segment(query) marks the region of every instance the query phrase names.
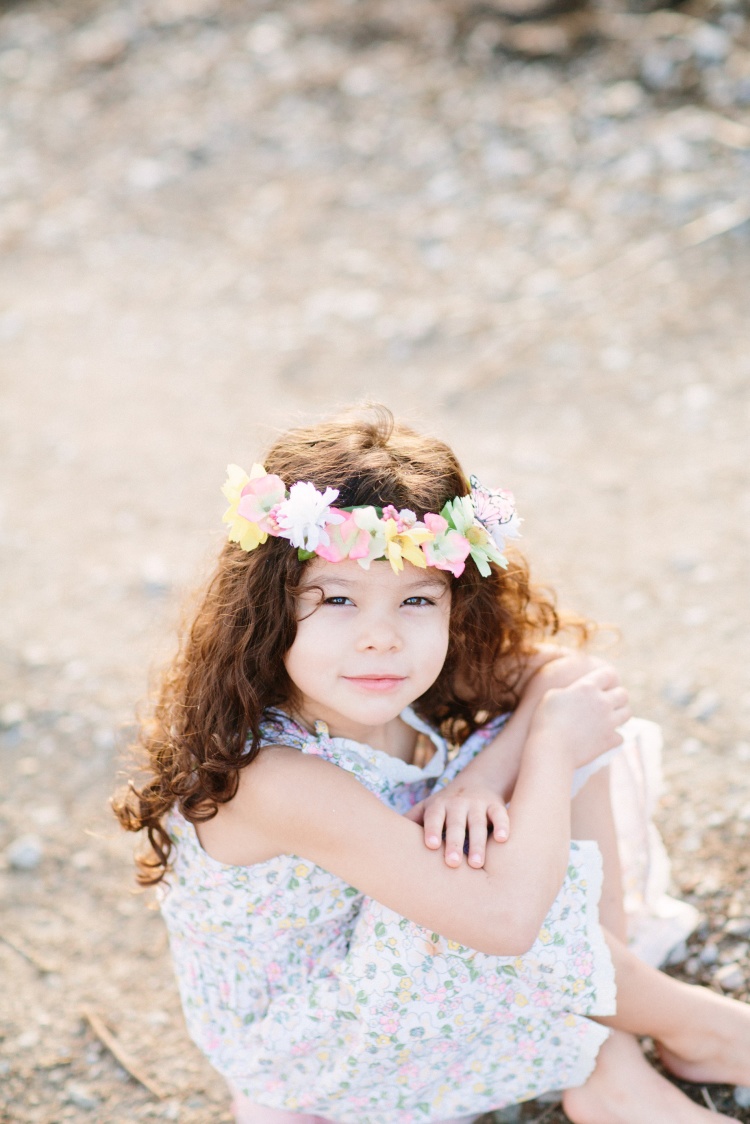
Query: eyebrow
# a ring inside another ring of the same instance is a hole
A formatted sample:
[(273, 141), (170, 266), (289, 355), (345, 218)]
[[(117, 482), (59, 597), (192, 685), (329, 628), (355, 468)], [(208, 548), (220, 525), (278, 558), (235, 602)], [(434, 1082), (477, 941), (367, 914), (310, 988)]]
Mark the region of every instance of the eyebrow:
[[(411, 591), (422, 588), (438, 589), (442, 590), (448, 588), (448, 583), (436, 576), (425, 574), (408, 579), (403, 587)], [(313, 588), (324, 584), (328, 587), (334, 586), (349, 589), (359, 584), (356, 580), (347, 579), (343, 577), (331, 576), (305, 583), (304, 588)]]

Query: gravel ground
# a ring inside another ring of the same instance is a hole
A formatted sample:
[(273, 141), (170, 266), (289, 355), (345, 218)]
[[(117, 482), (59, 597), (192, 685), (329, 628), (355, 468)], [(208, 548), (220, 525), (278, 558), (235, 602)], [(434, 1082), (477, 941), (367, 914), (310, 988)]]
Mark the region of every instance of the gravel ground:
[[(732, 1), (650, 12), (599, 7), (533, 23), (503, 20), (491, 2), (322, 0), (268, 4), (236, 0), (72, 0), (0, 5), (0, 461), (0, 763), (0, 889), (6, 902), (0, 939), (0, 1119), (7, 1124), (160, 1120), (213, 1124), (230, 1120), (222, 1086), (185, 1038), (159, 916), (133, 887), (129, 840), (119, 834), (106, 805), (150, 670), (167, 653), (186, 592), (199, 582), (218, 543), (224, 464), (258, 456), (272, 429), (369, 395), (454, 443), (471, 471), (514, 488), (526, 519), (525, 542), (538, 576), (557, 584), (564, 604), (621, 628), (614, 649), (639, 712), (663, 723), (668, 784), (659, 814), (680, 891), (699, 906), (705, 922), (670, 971), (746, 998), (750, 920), (746, 843), (750, 825), (749, 527), (750, 291), (750, 38), (746, 9)], [(730, 1089), (695, 1089), (692, 1095), (750, 1122)], [(554, 1105), (533, 1104), (499, 1119), (563, 1121)]]

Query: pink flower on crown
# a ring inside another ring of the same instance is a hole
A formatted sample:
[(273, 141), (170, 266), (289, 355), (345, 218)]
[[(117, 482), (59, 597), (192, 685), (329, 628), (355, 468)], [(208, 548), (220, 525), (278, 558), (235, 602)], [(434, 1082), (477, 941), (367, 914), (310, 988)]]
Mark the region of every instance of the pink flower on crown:
[(469, 541), (455, 530), (450, 529), (447, 520), (439, 515), (429, 513), (424, 516), (424, 523), (435, 536), (432, 541), (422, 543), (421, 548), (427, 558), (428, 565), (451, 572), (454, 577), (459, 577), (465, 568), (465, 561), (471, 550)]
[(320, 557), (331, 562), (338, 562), (348, 558), (357, 559), (366, 557), (369, 551), (370, 537), (367, 531), (359, 527), (352, 513), (339, 511), (334, 508), (330, 508), (330, 515), (342, 515), (342, 520), (338, 522), (327, 522), (324, 528), (329, 540), (328, 544), (319, 543), (314, 552)]
[(273, 534), (275, 521), (272, 515), (273, 509), (284, 501), (286, 492), (284, 482), (276, 475), (271, 474), (249, 480), (242, 488), (238, 505), (237, 511), (240, 516), (257, 525), (262, 531)]
[(396, 523), (396, 527), (399, 534), (403, 533), (414, 527), (417, 521), (415, 513), (408, 509), (397, 510), (393, 505), (387, 505), (383, 510), (383, 519), (391, 519)]
[(345, 517), (342, 513), (333, 511), (330, 505), (337, 497), (339, 493), (338, 489), (327, 487), (324, 493), (319, 492), (311, 482), (297, 482), (291, 486), (288, 499), (278, 505), (274, 512), (275, 521), (278, 526), (278, 536), (287, 539), (297, 548), (313, 552), (321, 545), (326, 546), (330, 544), (329, 534), (326, 529), (326, 524), (336, 524), (344, 521)]

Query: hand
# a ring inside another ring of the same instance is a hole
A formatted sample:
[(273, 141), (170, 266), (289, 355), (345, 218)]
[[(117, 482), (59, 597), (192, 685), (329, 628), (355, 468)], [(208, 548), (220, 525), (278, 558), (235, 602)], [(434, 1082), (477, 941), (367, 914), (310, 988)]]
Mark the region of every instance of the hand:
[(461, 776), (434, 795), (417, 804), (405, 816), (424, 825), (425, 845), (434, 851), (440, 848), (445, 832), (445, 863), (451, 867), (459, 867), (463, 860), (465, 839), (468, 833), (468, 862), (471, 867), (478, 869), (484, 865), (489, 825), (492, 829), (492, 837), (499, 843), (507, 840), (510, 828), (508, 814), (503, 800), (495, 790), (479, 782), (462, 783)]
[(619, 678), (613, 668), (606, 665), (582, 676), (566, 687), (547, 690), (537, 708), (532, 721), (532, 729), (543, 734), (545, 742), (552, 739), (570, 752), (574, 768), (580, 767), (623, 742), (617, 728), (631, 716), (627, 692), (620, 684)]

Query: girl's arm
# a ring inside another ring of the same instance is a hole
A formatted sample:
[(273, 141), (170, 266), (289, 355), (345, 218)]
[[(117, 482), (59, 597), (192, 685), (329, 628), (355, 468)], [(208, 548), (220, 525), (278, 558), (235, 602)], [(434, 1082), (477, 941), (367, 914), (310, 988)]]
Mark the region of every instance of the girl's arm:
[(434, 795), (414, 806), (406, 816), (424, 826), (425, 845), (434, 850), (439, 850), (445, 835), (445, 863), (452, 867), (460, 866), (463, 860), (464, 842), (468, 834), (468, 863), (478, 869), (484, 864), (489, 823), (494, 841), (502, 842), (509, 837), (510, 825), (505, 803), (513, 793), (519, 773), (521, 758), (535, 712), (547, 689), (566, 687), (591, 671), (609, 665), (587, 653), (545, 644), (530, 659), (521, 681), (521, 699), (517, 708), (494, 739), (470, 762), (464, 767), (454, 781)]
[(264, 750), (254, 764), (242, 772), (238, 795), (199, 831), (203, 844), (217, 860), (242, 865), (287, 852), (314, 862), (414, 922), (468, 946), (491, 954), (516, 955), (529, 949), (562, 882), (568, 861), (571, 777), (574, 770), (617, 740), (613, 729), (628, 716), (625, 695), (607, 671), (598, 671), (564, 690), (550, 691), (537, 712), (525, 746), (514, 796), (514, 837), (501, 847), (490, 842), (483, 871), (449, 870), (440, 856), (424, 848), (421, 828), (387, 807), (352, 776), (328, 762), (282, 747)]

